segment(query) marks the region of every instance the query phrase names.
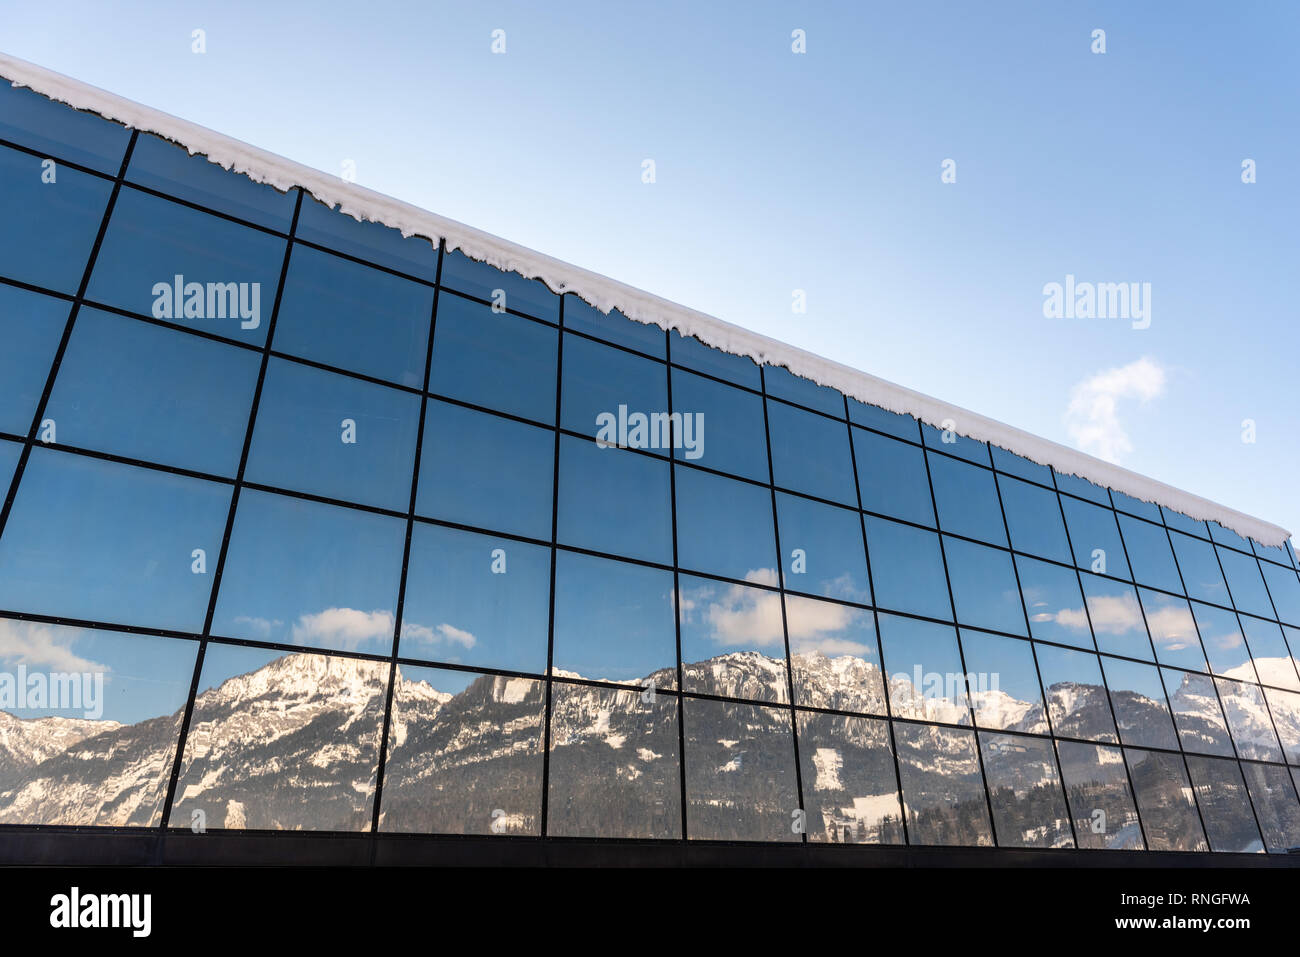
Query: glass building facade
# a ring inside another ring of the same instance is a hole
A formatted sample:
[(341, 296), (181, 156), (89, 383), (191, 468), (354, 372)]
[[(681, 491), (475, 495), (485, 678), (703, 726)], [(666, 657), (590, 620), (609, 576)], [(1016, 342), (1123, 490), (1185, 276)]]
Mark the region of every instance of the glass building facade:
[(6, 85), (0, 91), (0, 829), (65, 826), (172, 831), (305, 831), (536, 838), (1282, 853), (1300, 845), (1300, 586), (1294, 554), (848, 397), (828, 387), (620, 316), (436, 246), (226, 171), (180, 147)]

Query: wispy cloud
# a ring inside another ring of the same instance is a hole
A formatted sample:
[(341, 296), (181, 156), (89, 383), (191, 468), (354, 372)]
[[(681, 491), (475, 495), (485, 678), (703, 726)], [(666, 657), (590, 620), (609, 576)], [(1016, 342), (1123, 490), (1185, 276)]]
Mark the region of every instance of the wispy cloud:
[(1117, 413), (1121, 400), (1134, 399), (1145, 402), (1162, 395), (1167, 378), (1164, 369), (1150, 358), (1144, 357), (1126, 365), (1102, 371), (1091, 376), (1074, 386), (1065, 416), (1067, 429), (1074, 443), (1081, 449), (1108, 461), (1118, 463), (1121, 457), (1132, 450), (1132, 444)]
[(93, 662), (75, 653), (71, 648), (78, 640), (86, 636), (86, 631), (79, 629), (58, 628), (45, 623), (0, 619), (0, 661), (13, 666), (20, 664), (33, 668), (47, 668), (54, 671), (71, 672), (106, 672), (111, 670), (107, 665)]
[(329, 608), (320, 613), (301, 615), (292, 627), (292, 641), (297, 644), (323, 644), (348, 650), (355, 650), (368, 641), (387, 638), (391, 642), (394, 625), (392, 613), (386, 610), (367, 612), (349, 608)]

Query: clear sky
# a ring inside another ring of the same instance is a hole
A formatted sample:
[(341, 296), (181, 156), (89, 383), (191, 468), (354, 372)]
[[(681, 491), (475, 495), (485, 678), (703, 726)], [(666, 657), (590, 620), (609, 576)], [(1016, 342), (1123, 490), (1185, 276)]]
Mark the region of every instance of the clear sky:
[[(353, 160), (358, 183), (1027, 430), (1116, 460), (1138, 471), (1297, 531), (1295, 362), (1300, 140), (1296, 119), (1300, 7), (1293, 3), (763, 3), (427, 2), (4, 3), (0, 49), (332, 173)], [(1136, 330), (1128, 319), (1044, 318), (1044, 285), (1070, 275), (1082, 282), (1150, 282), (1150, 327)], [(806, 31), (806, 54), (791, 52), (793, 30)], [(806, 290), (807, 313), (791, 311), (794, 289)], [(1255, 160), (1256, 183), (1241, 182), (1244, 159)], [(206, 53), (192, 53), (193, 30), (205, 30)], [(655, 160), (656, 182), (642, 183), (643, 160)], [(1105, 30), (1105, 54), (1092, 53), (1094, 29)], [(940, 180), (946, 159), (955, 160), (956, 183)], [(496, 29), (505, 30), (505, 54), (491, 52)], [(1256, 442), (1242, 442), (1244, 419), (1254, 420)]]

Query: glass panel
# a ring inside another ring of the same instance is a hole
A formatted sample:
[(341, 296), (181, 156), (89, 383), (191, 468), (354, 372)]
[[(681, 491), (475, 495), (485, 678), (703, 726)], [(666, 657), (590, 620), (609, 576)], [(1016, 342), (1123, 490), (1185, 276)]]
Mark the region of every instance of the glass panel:
[(1183, 594), (1183, 587), (1164, 526), (1156, 526), (1121, 513), (1118, 520), (1136, 582), (1177, 594)]
[(670, 437), (667, 389), (667, 366), (575, 335), (566, 334), (563, 341), (561, 423), (564, 428), (623, 447), (633, 447), (666, 456), (673, 441), (685, 438), (679, 422)]
[(1067, 798), (1074, 820), (1076, 837), (1080, 848), (1142, 850), (1145, 846), (1129, 783), (1121, 748), (1058, 740), (1057, 746)]
[(1154, 666), (1103, 656), (1101, 660), (1121, 741), (1126, 745), (1178, 750), (1178, 741), (1158, 669)]
[[(1267, 546), (1261, 544), (1251, 539), (1250, 544), (1252, 549), (1258, 557), (1278, 563), (1287, 568), (1294, 569), (1292, 558), (1293, 553), (1289, 542), (1283, 544)], [(1268, 570), (1265, 565), (1266, 579)], [(1269, 578), (1270, 586), (1273, 579)]]
[(813, 843), (900, 844), (905, 842), (895, 766), (887, 721), (802, 712), (798, 716), (799, 748), (808, 838)]
[(405, 534), (404, 520), (247, 489), (241, 493), (213, 623), (213, 632), (224, 636), (272, 641), (333, 649), (388, 654), (393, 649), (395, 608), (400, 577)]
[(1110, 494), (1115, 507), (1120, 511), (1145, 519), (1158, 525), (1163, 525), (1163, 519), (1158, 505), (1147, 501), (1143, 501), (1111, 488)]
[(413, 530), (399, 653), (403, 657), (538, 673), (546, 671), (549, 614), (550, 548), (417, 522)]
[[(267, 184), (255, 182), (247, 176), (226, 170), (202, 154), (191, 154), (186, 148), (146, 133), (141, 133), (134, 147), (126, 175), (127, 180), (280, 232), (289, 232), (296, 202), (296, 190), (282, 192)], [(118, 166), (114, 165), (108, 172), (116, 173)]]
[(1070, 568), (1018, 556), (1015, 560), (1029, 621), (1030, 634), (1037, 639), (1051, 641), (1093, 650), (1093, 643), (1077, 573)]
[(559, 550), (556, 556), (553, 665), (556, 674), (663, 688), (676, 688), (676, 631), (673, 601), (673, 573), (663, 570)]
[(1258, 681), (1236, 614), (1228, 610), (1193, 602), (1192, 609), (1212, 671), (1216, 674), (1253, 682)]
[(0, 704), (5, 746), (0, 755), (0, 824), (84, 826), (158, 826), (160, 819), (198, 646), (197, 642), (0, 619)]
[(1234, 760), (1190, 756), (1186, 759), (1205, 825), (1211, 850), (1215, 852), (1263, 852), (1264, 848), (1238, 762)]
[(548, 834), (555, 836), (636, 839), (681, 839), (681, 825), (678, 716), (677, 699), (670, 695), (644, 695), (638, 691), (622, 691), (556, 682), (552, 688), (551, 745), (549, 771)]
[(1288, 763), (1300, 765), (1300, 694), (1280, 690), (1273, 688), (1265, 688), (1264, 693)]
[(760, 367), (748, 357), (730, 354), (706, 345), (695, 337), (684, 337), (674, 329), (668, 334), (671, 341), (671, 361), (676, 364), (756, 390), (762, 390)]
[(1103, 652), (1152, 661), (1152, 648), (1136, 592), (1132, 586), (1107, 579), (1085, 572), (1080, 575), (1089, 616), (1097, 646)]
[(1190, 597), (1221, 605), (1230, 605), (1228, 594), (1213, 547), (1208, 543), (1172, 530), (1170, 535), (1181, 573)]
[(1207, 663), (1187, 600), (1139, 588), (1139, 594), (1158, 662), (1162, 664), (1202, 671), (1208, 671)]
[[(671, 377), (673, 411), (682, 416), (684, 440), (673, 453), (678, 460), (687, 460), (704, 467), (731, 473), (766, 483), (769, 479), (769, 472), (762, 400), (760, 396), (678, 369), (672, 369)], [(689, 436), (684, 431), (688, 424), (692, 427)]]
[(1273, 619), (1275, 615), (1261, 576), (1257, 559), (1222, 547), (1216, 547), (1233, 603), (1237, 610)]
[[(443, 260), (441, 282), (443, 286), (485, 300), (499, 303), (501, 307), (531, 315), (552, 323), (559, 323), (559, 296), (551, 292), (541, 281), (527, 279), (517, 272), (505, 272), (483, 262), (473, 260), (458, 250), (446, 253)], [(570, 297), (566, 310), (576, 301), (574, 297)]]
[(1061, 496), (1061, 502), (1065, 515), (1076, 564), (1080, 568), (1123, 579), (1131, 577), (1116, 523), (1115, 512), (1066, 496)]
[(963, 629), (960, 633), (976, 724), (981, 727), (1041, 734), (1049, 733), (1032, 645), (1024, 640), (967, 631)]
[[(1245, 632), (1245, 637), (1261, 683), (1291, 690), (1300, 690), (1300, 680), (1297, 676), (1296, 669), (1279, 625), (1275, 622), (1254, 618), (1248, 615), (1241, 615), (1240, 620)], [(1241, 675), (1248, 681), (1249, 675)]]
[(42, 183), (42, 158), (0, 146), (0, 207), (5, 210), (0, 222), (0, 247), (6, 251), (0, 268), (6, 276), (71, 295), (77, 292), (112, 189), (112, 183), (65, 167), (57, 170), (57, 185)]
[(203, 625), (229, 507), (230, 487), (151, 470), (116, 464), (37, 447), (31, 453), (0, 544), (0, 609), (199, 633)]
[(887, 710), (873, 617), (870, 611), (833, 603), (788, 595), (785, 600), (787, 625), (793, 665), (796, 702), (800, 705), (825, 709), (885, 714)]
[(971, 845), (990, 846), (994, 843), (988, 808), (973, 731), (895, 722), (894, 729), (910, 844), (916, 845)]
[(238, 469), (261, 362), (257, 353), (85, 307), (80, 312), (44, 416), (55, 423), (57, 442), (175, 467), (232, 477)]
[(490, 308), (444, 292), (439, 298), (435, 327), (430, 392), (548, 424), (554, 424), (558, 332), (543, 324), (507, 314), (494, 314)]
[(939, 540), (936, 534), (885, 520), (867, 516), (865, 520), (876, 604), (884, 608), (950, 620), (952, 615)]
[(552, 530), (555, 436), (551, 431), (432, 399), (427, 400), (416, 509), (421, 515), (549, 541)]
[(1016, 550), (1067, 563), (1072, 560), (1057, 494), (1053, 491), (999, 475), (997, 479), (1000, 489), (1012, 545)]
[(394, 687), (390, 732), (379, 826), (381, 831), (462, 834), (538, 835), (541, 827), (545, 682), (537, 680), (399, 665)]
[[(174, 827), (188, 826), (195, 812), (203, 811), (208, 829), (369, 831), (389, 670), (385, 662), (212, 644), (207, 649), (177, 785), (171, 820)], [(328, 742), (328, 761), (322, 761), (322, 742)]]
[(939, 526), (942, 530), (1004, 546), (1008, 543), (993, 472), (946, 456), (927, 453), (931, 478), (938, 511)]
[(975, 544), (945, 535), (943, 539), (957, 620), (963, 624), (1027, 636), (1024, 610), (1017, 585), (1011, 552)]
[(1213, 542), (1251, 554), (1252, 550), (1248, 541), (1236, 532), (1226, 528), (1216, 521), (1212, 520), (1207, 522), (1211, 538)]
[(767, 404), (772, 463), (775, 485), (856, 507), (857, 499), (847, 427), (844, 423), (769, 400)]
[(437, 275), (438, 246), (428, 239), (416, 236), (404, 238), (399, 230), (371, 221), (364, 222), (316, 201), (305, 194), (295, 235), (297, 239), (311, 242), (433, 282)]
[(923, 452), (920, 448), (860, 429), (852, 429), (853, 445), (863, 509), (930, 526), (935, 526), (934, 511)]
[(430, 319), (433, 312), (433, 288), (302, 245), (294, 245), (283, 291), (273, 345), (275, 349), (337, 367), (419, 389), (423, 388)]
[(1300, 846), (1300, 806), (1293, 781), (1285, 768), (1244, 762), (1241, 766), (1258, 821), (1269, 853), (1286, 853)]
[(128, 129), (92, 113), (73, 109), (67, 105), (47, 98), (29, 89), (14, 86), (7, 82), (0, 85), (0, 137), (27, 147), (39, 153), (115, 175), (119, 170), (130, 133)]
[(1161, 511), (1167, 526), (1201, 538), (1209, 538), (1208, 531), (1204, 522), (1199, 520), (1194, 520), (1182, 513), (1161, 506)]
[(1264, 560), (1260, 564), (1273, 604), (1277, 610), (1280, 620), (1295, 624), (1300, 624), (1300, 582), (1294, 570), (1276, 565)]
[(1165, 668), (1162, 670), (1165, 686), (1168, 690), (1182, 746), (1185, 751), (1231, 756), (1235, 753), (1226, 726), (1213, 680), (1207, 676)]
[(1046, 694), (1054, 732), (1057, 736), (1081, 738), (1110, 743), (1118, 742), (1113, 717), (1097, 655), (1046, 645), (1036, 645), (1035, 649), (1042, 681)]
[(70, 306), (67, 302), (6, 285), (0, 285), (0, 341), (5, 342), (5, 349), (0, 351), (0, 431), (25, 436), (29, 431), (56, 352), (61, 339)]
[(844, 419), (844, 400), (842, 394), (836, 390), (816, 383), (811, 380), (793, 374), (783, 367), (768, 365), (764, 367), (764, 382), (766, 391), (769, 396), (795, 403), (841, 419)]
[(1281, 762), (1282, 754), (1274, 728), (1260, 688), (1255, 685), (1217, 677), (1215, 681), (1238, 754), (1242, 758)]
[(245, 476), (247, 481), (337, 499), (352, 501), (405, 513), (409, 506), (421, 401), (420, 396), (273, 357), (268, 364)]
[(4, 496), (8, 495), (14, 472), (21, 455), (22, 445), (18, 443), (4, 440), (0, 440), (0, 488)]
[(679, 580), (681, 617), (681, 650), (685, 691), (734, 698), (789, 703), (789, 692), (780, 592), (681, 575)]
[(914, 442), (920, 442), (920, 434), (917, 420), (910, 415), (891, 412), (879, 407), (848, 398), (849, 420), (857, 425), (863, 426)]
[(1075, 475), (1055, 472), (1056, 484), (1060, 491), (1088, 500), (1109, 508), (1112, 504), (1106, 489), (1090, 481)]
[(922, 423), (921, 428), (924, 443), (926, 447), (964, 458), (984, 466), (991, 466), (991, 461), (987, 444), (971, 439), (952, 430), (941, 431), (926, 423)]
[(980, 732), (979, 738), (999, 847), (1075, 847), (1068, 811), (1065, 803), (1051, 740)]
[(678, 560), (681, 567), (749, 581), (751, 575), (761, 575), (760, 581), (775, 581), (778, 562), (773, 527), (771, 493), (768, 488), (741, 482), (694, 469), (677, 467), (675, 479)]
[(1208, 851), (1193, 793), (1181, 755), (1140, 750), (1130, 748), (1125, 751), (1149, 849), (1157, 851)]
[(669, 464), (636, 452), (601, 447), (594, 442), (563, 436), (560, 443), (560, 482), (558, 494), (558, 536), (563, 543), (670, 565), (673, 556), (669, 471)]
[[(564, 328), (575, 330), (662, 359), (666, 358), (666, 342), (664, 330), (654, 323), (637, 322), (627, 318), (621, 311), (616, 309), (604, 314), (571, 293), (566, 297), (564, 305)], [(523, 309), (531, 314), (539, 314), (529, 309)]]
[(870, 603), (871, 598), (860, 514), (854, 510), (848, 510), (779, 492), (776, 497), (781, 546), (784, 553), (784, 585), (788, 589), (865, 604)]
[(683, 701), (688, 837), (707, 840), (800, 841), (800, 836), (790, 827), (799, 804), (791, 716), (789, 710), (707, 700), (687, 699)]
[(954, 627), (889, 615), (879, 615), (885, 666), (888, 674), (890, 700), (893, 716), (966, 725), (971, 724), (970, 702), (956, 632)]
[[(86, 295), (89, 299), (213, 334), (259, 346), (265, 341), (284, 259), (284, 239), (126, 187), (119, 193)], [(59, 193), (65, 192), (61, 177)]]
[(1035, 462), (994, 445), (989, 445), (994, 467), (1001, 472), (1044, 485), (1050, 489), (1054, 486), (1050, 467)]

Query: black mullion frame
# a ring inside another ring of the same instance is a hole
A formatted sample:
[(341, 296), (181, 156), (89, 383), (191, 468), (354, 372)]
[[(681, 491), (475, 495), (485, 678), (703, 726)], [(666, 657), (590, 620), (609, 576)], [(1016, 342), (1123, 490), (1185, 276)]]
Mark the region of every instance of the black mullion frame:
[(673, 578), (673, 606), (676, 652), (678, 746), (680, 839), (684, 843), (689, 840), (688, 825), (684, 714), (684, 666), (682, 658), (681, 627), (681, 602), (675, 481), (678, 462), (675, 453), (676, 443), (672, 414), (675, 410), (672, 386), (671, 342), (670, 333), (664, 331), (665, 345), (667, 393), (670, 437), (669, 463)]
[(552, 480), (552, 515), (550, 549), (550, 567), (546, 672), (544, 678), (544, 691), (541, 798), (539, 826), (539, 836), (544, 839), (548, 838), (549, 815), (549, 794), (552, 708), (553, 696), (555, 600), (558, 565), (558, 511), (562, 433), (560, 429), (563, 385), (564, 297), (560, 295), (556, 322), (557, 336), (554, 415), (554, 446)]

